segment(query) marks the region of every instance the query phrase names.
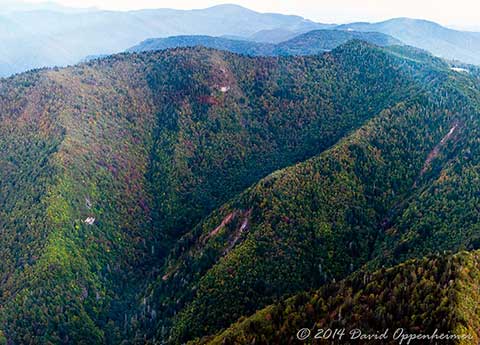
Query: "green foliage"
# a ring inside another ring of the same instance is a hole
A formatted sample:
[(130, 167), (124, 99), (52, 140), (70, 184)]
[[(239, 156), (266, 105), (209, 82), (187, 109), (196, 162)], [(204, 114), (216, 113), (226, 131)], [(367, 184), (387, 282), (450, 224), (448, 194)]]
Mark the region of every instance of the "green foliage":
[[(123, 306), (121, 315), (111, 306), (130, 302), (135, 296), (132, 286), (136, 280), (133, 276), (142, 274), (142, 263), (149, 252), (145, 244), (153, 237), (149, 231), (147, 210), (141, 202), (149, 197), (145, 195), (147, 156), (147, 150), (138, 144), (139, 133), (145, 134), (150, 127), (148, 105), (144, 98), (146, 90), (121, 97), (121, 90), (138, 77), (131, 66), (122, 65), (112, 69), (94, 70), (85, 66), (66, 70), (34, 72), (1, 82), (2, 97), (1, 142), (2, 148), (1, 164), (7, 168), (2, 170), (0, 201), (2, 205), (2, 252), (1, 317), (6, 337), (16, 343), (105, 343), (104, 326), (112, 320), (118, 329), (124, 318)], [(89, 217), (94, 217), (95, 221), (91, 226), (84, 221)], [(132, 113), (144, 114), (144, 117), (131, 118)]]
[[(219, 331), (242, 317), (285, 297), (344, 278), (365, 265), (374, 267), (445, 249), (476, 248), (477, 198), (477, 183), (478, 76), (451, 72), (447, 63), (416, 51), (375, 47), (356, 40), (321, 56), (253, 58), (202, 48), (173, 50), (144, 54), (124, 54), (65, 69), (35, 71), (0, 81), (0, 268), (0, 319), (5, 340), (20, 343), (137, 344), (167, 340), (178, 343)], [(472, 297), (465, 319), (476, 314)], [(468, 283), (461, 290), (475, 295)], [(452, 237), (445, 226), (455, 227)]]
[[(476, 344), (478, 340), (478, 327), (480, 323), (478, 303), (471, 303), (478, 298), (479, 260), (479, 252), (463, 252), (453, 256), (436, 256), (421, 260), (412, 260), (389, 269), (384, 269), (374, 272), (358, 272), (341, 282), (327, 285), (315, 292), (303, 293), (266, 308), (246, 319), (239, 321), (218, 335), (191, 342), (190, 344), (290, 344), (295, 343), (296, 332), (304, 327), (310, 329), (312, 336), (306, 343), (331, 344), (333, 339), (321, 339), (315, 342), (311, 339), (318, 329), (346, 329), (341, 344), (359, 344), (358, 340), (350, 340), (350, 332), (355, 329), (361, 330), (363, 334), (381, 334), (389, 330), (387, 339), (361, 341), (362, 344), (397, 344), (399, 340), (393, 340), (393, 333), (401, 327), (409, 334), (432, 334), (437, 330), (438, 334), (454, 334), (472, 337), (464, 342), (453, 341), (448, 343)], [(465, 299), (465, 292), (469, 298)]]
[[(387, 254), (392, 245), (386, 242), (385, 236), (396, 224), (395, 214), (418, 196), (424, 197), (426, 206), (431, 198), (422, 192), (438, 178), (438, 168), (458, 152), (459, 137), (470, 137), (463, 124), (468, 121), (477, 129), (474, 115), (478, 106), (478, 92), (470, 89), (466, 94), (463, 87), (469, 81), (455, 78), (442, 63), (431, 64), (400, 58), (397, 53), (392, 57), (362, 44), (353, 43), (335, 51), (333, 56), (348, 66), (363, 66), (357, 58), (365, 55), (370, 63), (359, 75), (363, 78), (375, 73), (387, 73), (379, 68), (389, 61), (401, 65), (400, 75), (410, 81), (404, 90), (399, 86), (396, 90), (405, 100), (385, 109), (358, 129), (321, 154), (297, 165), (273, 173), (214, 212), (179, 241), (171, 253), (161, 279), (148, 292), (154, 308), (160, 312), (159, 329), (171, 327), (174, 341), (179, 342), (218, 331), (243, 315), (248, 315), (282, 297), (344, 277), (366, 264), (394, 263), (413, 256), (421, 256), (437, 251), (441, 246), (459, 248), (460, 236), (451, 236), (449, 242), (435, 236), (441, 225), (429, 228), (436, 244), (416, 243), (417, 252), (405, 256), (393, 255), (391, 263)], [(378, 85), (383, 101), (388, 99)], [(369, 80), (371, 96), (375, 89)], [(464, 237), (472, 240), (473, 231)], [(373, 80), (382, 81), (376, 74)], [(461, 231), (460, 223), (454, 228)]]
[[(198, 222), (206, 214), (271, 172), (314, 156), (331, 146), (343, 136), (386, 107), (394, 104), (411, 92), (410, 80), (394, 67), (389, 55), (358, 42), (347, 48), (348, 52), (339, 51), (321, 58), (316, 57), (271, 59), (250, 59), (203, 49), (160, 52), (163, 64), (155, 64), (149, 79), (150, 87), (155, 90), (155, 102), (159, 109), (150, 177), (156, 197), (154, 209), (158, 211), (155, 219), (162, 231), (175, 239)], [(227, 92), (221, 93), (221, 87), (228, 88)], [(363, 64), (362, 59), (369, 60), (370, 64)]]

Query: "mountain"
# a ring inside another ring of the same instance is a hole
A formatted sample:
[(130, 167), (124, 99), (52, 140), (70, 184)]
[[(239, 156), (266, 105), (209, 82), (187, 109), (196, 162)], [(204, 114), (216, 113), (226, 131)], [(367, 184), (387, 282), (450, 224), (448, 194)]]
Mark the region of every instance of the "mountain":
[(0, 76), (6, 76), (34, 68), (49, 66), (63, 66), (76, 63), (86, 56), (110, 54), (122, 51), (148, 38), (155, 37), (166, 37), (176, 35), (210, 35), (215, 36), (230, 35), (247, 37), (260, 31), (280, 29), (295, 32), (303, 32), (324, 27), (324, 25), (311, 22), (300, 17), (275, 14), (261, 14), (236, 5), (222, 5), (200, 10), (185, 11), (165, 9), (124, 12), (103, 11), (94, 9), (69, 11), (62, 7), (39, 5), (20, 6), (6, 6), (4, 11), (0, 10), (0, 25), (7, 22), (6, 28), (0, 31), (1, 52), (0, 57)]
[(351, 31), (329, 30), (315, 30), (295, 37), (285, 42), (277, 44), (275, 48), (275, 54), (282, 55), (306, 55), (317, 54), (321, 52), (329, 51), (351, 40), (361, 40), (375, 45), (382, 46), (400, 45), (403, 43), (390, 36), (375, 32), (359, 32)]
[[(5, 336), (15, 343), (46, 342), (103, 343), (108, 339), (114, 344), (146, 333), (134, 331), (157, 312), (150, 307), (151, 301), (143, 296), (144, 290), (161, 272), (163, 260), (171, 251), (178, 238), (217, 207), (275, 170), (294, 164), (326, 149), (398, 96), (401, 90), (394, 70), (372, 68), (382, 93), (372, 93), (370, 79), (357, 78), (358, 60), (350, 61), (357, 53), (339, 53), (336, 61), (321, 57), (283, 59), (242, 57), (228, 53), (198, 48), (173, 50), (144, 54), (124, 54), (70, 68), (34, 71), (0, 81), (0, 145), (1, 183), (0, 204), (2, 236), (0, 292), (2, 308), (0, 315)], [(371, 49), (358, 45), (365, 58)], [(382, 92), (388, 92), (392, 95), (385, 99)]]
[(96, 10), (93, 8), (72, 8), (60, 5), (59, 3), (44, 1), (46, 2), (30, 3), (21, 1), (11, 0), (0, 0), (0, 14), (5, 13), (9, 13), (31, 11), (52, 11), (69, 13), (72, 12), (83, 12), (87, 11)]
[[(309, 293), (303, 293), (277, 304), (268, 307), (249, 318), (240, 321), (218, 336), (202, 339), (201, 344), (292, 344), (295, 331), (306, 328), (310, 330), (310, 339), (321, 329), (339, 329), (336, 335), (325, 333), (325, 342), (336, 340), (344, 344), (357, 344), (361, 335), (376, 335), (379, 339), (362, 340), (363, 344), (398, 344), (399, 339), (394, 339), (395, 334), (406, 337), (404, 341), (415, 334), (436, 335), (438, 340), (442, 336), (464, 336), (451, 343), (475, 344), (479, 341), (478, 328), (480, 324), (478, 302), (478, 290), (480, 257), (478, 252), (463, 252), (453, 256), (436, 256), (421, 260), (409, 261), (395, 267), (374, 272), (360, 272), (341, 282), (328, 285), (317, 291)], [(417, 341), (429, 341), (428, 337)]]
[(338, 26), (337, 29), (361, 31), (370, 31), (381, 32), (392, 36), (400, 40), (406, 44), (427, 50), (437, 56), (449, 59), (462, 61), (467, 63), (480, 64), (480, 33), (454, 30), (442, 26), (436, 23), (424, 20), (419, 20), (407, 18), (398, 18), (378, 23), (355, 23)]
[(160, 50), (181, 47), (189, 47), (202, 46), (252, 56), (277, 56), (300, 55), (313, 55), (329, 51), (351, 40), (361, 40), (373, 44), (381, 46), (385, 46), (401, 44), (401, 42), (389, 36), (380, 33), (360, 32), (352, 32), (333, 30), (315, 30), (304, 34), (299, 35), (287, 41), (275, 45), (270, 43), (261, 43), (243, 40), (206, 36), (177, 36), (165, 38), (149, 39), (127, 50), (127, 52), (138, 52)]
[[(0, 340), (13, 344), (46, 343), (60, 344), (181, 343), (221, 332), (237, 321), (288, 297), (319, 289), (342, 279), (354, 279), (357, 270), (375, 271), (384, 266), (394, 266), (406, 260), (445, 251), (473, 250), (478, 247), (479, 189), (480, 72), (473, 66), (453, 66), (423, 51), (405, 46), (379, 47), (355, 39), (326, 53), (310, 56), (253, 57), (200, 47), (117, 55), (66, 68), (43, 69), (0, 80), (0, 325)], [(477, 298), (467, 290), (462, 296)]]
[(176, 36), (165, 38), (148, 39), (135, 46), (128, 49), (127, 52), (140, 52), (162, 50), (173, 48), (201, 46), (220, 50), (229, 51), (234, 53), (255, 56), (266, 56), (273, 55), (275, 47), (275, 44), (261, 43), (237, 39), (231, 39), (220, 37), (194, 35), (192, 36)]
[[(196, 10), (155, 9), (123, 12), (105, 11), (94, 8), (80, 9), (70, 8), (47, 2), (35, 4), (21, 3), (13, 1), (2, 1), (0, 8), (0, 78), (35, 68), (71, 65), (84, 60), (86, 56), (103, 56), (121, 52), (147, 39), (195, 35), (231, 38), (268, 44), (277, 44), (314, 30), (333, 30), (373, 32), (384, 33), (406, 44), (427, 50), (438, 56), (470, 63), (479, 64), (480, 34), (476, 33), (452, 30), (431, 22), (401, 18), (379, 23), (357, 23), (342, 25), (316, 23), (298, 16), (284, 15), (272, 13), (260, 13), (235, 5), (222, 5)], [(393, 40), (365, 34), (373, 37), (360, 39), (386, 41)], [(341, 39), (334, 45), (328, 45), (328, 50), (345, 40)], [(333, 37), (340, 34), (332, 32)]]
[[(303, 32), (299, 31), (294, 31), (283, 28), (278, 29), (264, 30), (257, 32), (251, 36), (247, 37), (248, 40), (256, 42), (271, 43), (278, 43), (286, 41), (304, 33), (308, 32), (308, 30)], [(316, 28), (317, 30), (321, 29), (322, 30), (334, 30), (336, 26), (335, 24), (322, 24), (321, 23), (322, 27)]]
[[(479, 84), (460, 73), (454, 72), (439, 60), (429, 63), (412, 61), (410, 49), (403, 58), (399, 49), (393, 51), (374, 49), (354, 41), (323, 56), (328, 61), (342, 61), (344, 74), (357, 79), (347, 82), (345, 98), (336, 98), (335, 104), (340, 103), (348, 107), (341, 113), (349, 115), (350, 104), (364, 105), (366, 95), (379, 97), (366, 108), (383, 100), (381, 108), (371, 109), (373, 117), (329, 149), (298, 164), (273, 173), (230, 201), (204, 220), (180, 241), (170, 255), (162, 276), (147, 295), (153, 309), (160, 315), (159, 327), (166, 330), (173, 325), (172, 336), (178, 343), (220, 330), (244, 315), (248, 315), (280, 298), (345, 277), (364, 265), (376, 267), (446, 249), (475, 248), (475, 227), (480, 216), (476, 207), (475, 169), (478, 165), (476, 159), (479, 104)], [(295, 73), (328, 86), (308, 68), (313, 63), (307, 60), (303, 65), (306, 70)], [(309, 89), (324, 93), (312, 85)], [(308, 79), (301, 84), (309, 87)], [(426, 56), (419, 56), (417, 60), (422, 61)]]
[[(302, 32), (297, 32), (285, 29), (279, 28), (280, 29), (263, 30), (256, 33), (248, 37), (248, 40), (256, 42), (267, 43), (274, 43), (274, 44), (286, 41), (293, 38)], [(322, 29), (327, 29), (330, 27), (328, 26)]]

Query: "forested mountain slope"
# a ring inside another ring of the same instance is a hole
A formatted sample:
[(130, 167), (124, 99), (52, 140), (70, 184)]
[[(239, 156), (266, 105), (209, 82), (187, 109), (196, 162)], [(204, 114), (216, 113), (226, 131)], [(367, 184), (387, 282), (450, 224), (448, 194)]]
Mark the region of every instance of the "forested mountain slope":
[[(402, 336), (412, 336), (420, 334), (429, 335), (460, 336), (456, 338), (444, 339), (436, 338), (440, 342), (458, 344), (477, 344), (479, 340), (480, 312), (477, 301), (480, 297), (478, 292), (480, 259), (478, 251), (464, 252), (451, 256), (438, 255), (421, 260), (412, 260), (394, 267), (373, 272), (357, 272), (346, 280), (328, 285), (315, 292), (303, 293), (274, 305), (268, 307), (249, 318), (240, 321), (221, 334), (191, 343), (214, 344), (298, 344), (296, 331), (306, 328), (312, 331), (305, 343), (330, 344), (334, 341), (343, 344), (397, 344), (401, 339), (394, 339), (396, 330), (403, 329)], [(345, 330), (343, 335), (338, 334), (325, 339), (313, 340), (319, 329)], [(361, 330), (364, 335), (385, 335), (385, 338), (361, 340), (356, 329)], [(414, 342), (428, 343), (429, 338), (410, 340)]]
[(271, 56), (276, 45), (269, 43), (262, 43), (238, 39), (231, 39), (222, 37), (218, 37), (197, 35), (192, 35), (190, 36), (175, 36), (164, 38), (150, 38), (128, 49), (127, 52), (142, 52), (168, 49), (172, 48), (191, 47), (201, 46), (220, 50), (229, 51), (234, 53), (255, 56)]
[(1, 160), (2, 168), (0, 201), (2, 214), (0, 226), (2, 230), (1, 316), (7, 338), (17, 343), (103, 343), (110, 328), (109, 320), (120, 318), (126, 307), (117, 312), (112, 303), (130, 292), (129, 287), (135, 276), (143, 276), (142, 264), (150, 254), (150, 245), (153, 237), (149, 233), (148, 201), (146, 173), (149, 162), (147, 149), (151, 137), (150, 130), (155, 118), (148, 86), (140, 76), (137, 63), (121, 61), (114, 65), (95, 70), (86, 66), (68, 70), (34, 72), (1, 81)]
[(310, 55), (319, 54), (333, 49), (352, 40), (360, 40), (380, 46), (402, 45), (400, 41), (390, 36), (381, 33), (373, 32), (363, 32), (332, 30), (313, 30), (277, 44), (236, 39), (229, 39), (220, 37), (204, 36), (176, 36), (165, 38), (160, 38), (148, 39), (133, 47), (127, 50), (129, 52), (136, 52), (160, 50), (171, 48), (200, 46), (233, 52), (239, 54), (255, 56), (279, 56), (302, 55)]
[[(419, 227), (403, 226), (394, 231), (395, 224), (419, 222), (410, 209), (446, 216), (455, 210), (434, 206), (425, 192), (444, 179), (444, 170), (461, 185), (475, 181), (479, 100), (478, 80), (466, 73), (453, 72), (446, 63), (427, 54), (402, 47), (382, 48), (358, 41), (352, 41), (326, 54), (306, 57), (249, 57), (203, 48), (176, 49), (147, 53), (118, 55), (69, 68), (35, 71), (0, 81), (0, 221), (1, 235), (0, 319), (5, 338), (15, 343), (45, 343), (106, 344), (156, 342), (170, 339), (172, 344), (215, 333), (238, 319), (282, 298), (345, 277), (364, 265), (379, 266), (385, 253), (386, 263), (446, 248), (457, 251), (475, 239), (471, 232), (446, 240), (419, 241), (418, 236), (434, 236), (441, 223), (422, 233)], [(460, 224), (476, 224), (475, 193), (466, 195), (467, 218), (452, 217)]]
[[(2, 242), (1, 315), (6, 337), (17, 343), (54, 342), (96, 343), (120, 341), (135, 324), (135, 304), (142, 286), (155, 276), (162, 259), (176, 239), (210, 211), (272, 171), (301, 161), (321, 152), (383, 108), (397, 102), (410, 87), (409, 80), (375, 48), (357, 43), (332, 55), (307, 58), (247, 58), (205, 49), (174, 50), (151, 54), (115, 56), (98, 62), (65, 69), (36, 71), (1, 81), (1, 213)], [(358, 65), (361, 56), (377, 63)]]
[(276, 55), (312, 55), (331, 50), (351, 40), (359, 40), (383, 47), (395, 45), (402, 45), (403, 43), (391, 36), (376, 32), (345, 31), (339, 30), (315, 30), (297, 36), (289, 40), (276, 45), (274, 53)]
[[(163, 275), (147, 297), (149, 306), (161, 314), (159, 329), (169, 328), (168, 317), (173, 317), (173, 343), (217, 331), (243, 315), (247, 315), (283, 296), (347, 276), (363, 265), (392, 264), (408, 257), (419, 256), (445, 249), (456, 250), (467, 247), (475, 237), (475, 230), (464, 233), (461, 225), (478, 224), (479, 215), (476, 206), (476, 195), (467, 193), (456, 208), (443, 208), (441, 217), (458, 220), (448, 237), (434, 237), (443, 230), (443, 223), (431, 225), (427, 234), (436, 240), (431, 244), (420, 239), (426, 234), (410, 229), (419, 238), (407, 254), (391, 256), (387, 253), (405, 240), (395, 240), (392, 222), (397, 209), (406, 208), (416, 198), (422, 198), (422, 204), (415, 206), (420, 214), (410, 214), (402, 219), (414, 222), (424, 221), (421, 212), (430, 208), (433, 200), (454, 203), (453, 197), (443, 194), (429, 198), (427, 192), (442, 179), (440, 172), (455, 158), (478, 149), (475, 132), (478, 128), (479, 100), (478, 83), (462, 74), (453, 72), (439, 60), (423, 63), (417, 61), (428, 61), (428, 55), (419, 55), (412, 61), (413, 51), (407, 50), (403, 59), (398, 48), (392, 53), (352, 43), (333, 52), (333, 56), (357, 57), (372, 62), (375, 67), (388, 65), (401, 66), (397, 71), (410, 81), (401, 101), (384, 109), (357, 130), (330, 149), (311, 159), (268, 176), (213, 213), (180, 240), (170, 255)], [(459, 220), (455, 213), (467, 210), (467, 216)], [(371, 73), (361, 69), (360, 75), (367, 76)], [(355, 60), (354, 66), (366, 66)], [(354, 49), (355, 54), (345, 53)]]

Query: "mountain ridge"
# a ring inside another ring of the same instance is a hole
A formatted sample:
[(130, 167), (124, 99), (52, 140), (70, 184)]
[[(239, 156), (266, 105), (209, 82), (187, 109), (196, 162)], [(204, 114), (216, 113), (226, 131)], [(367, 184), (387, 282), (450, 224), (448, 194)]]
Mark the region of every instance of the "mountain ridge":
[(331, 50), (351, 40), (360, 40), (380, 46), (401, 45), (402, 43), (390, 36), (374, 32), (363, 32), (332, 30), (315, 30), (300, 34), (286, 41), (275, 44), (254, 42), (250, 41), (207, 36), (176, 36), (165, 38), (149, 39), (142, 42), (138, 45), (128, 49), (127, 52), (137, 52), (159, 50), (181, 47), (186, 47), (203, 46), (216, 49), (230, 51), (234, 53), (255, 56), (280, 56), (311, 55), (323, 53)]
[[(173, 251), (158, 286), (145, 294), (151, 298), (152, 308), (169, 310), (173, 313), (183, 309), (175, 318), (174, 336), (175, 342), (182, 342), (205, 332), (206, 320), (213, 320), (209, 327), (212, 331), (219, 327), (219, 319), (226, 325), (240, 315), (251, 312), (268, 301), (268, 295), (273, 292), (281, 294), (282, 288), (291, 289), (302, 284), (317, 284), (355, 269), (356, 265), (369, 262), (363, 255), (372, 253), (380, 227), (389, 204), (393, 205), (396, 198), (402, 200), (410, 192), (418, 173), (405, 170), (396, 170), (397, 166), (405, 164), (405, 158), (421, 172), (425, 158), (446, 135), (457, 115), (443, 116), (445, 106), (451, 107), (462, 98), (450, 96), (444, 104), (427, 93), (423, 99), (417, 89), (415, 99), (384, 110), (374, 121), (380, 128), (370, 127), (367, 135), (361, 126), (357, 133), (342, 139), (340, 143), (320, 156), (273, 174), (221, 208), (183, 239)], [(305, 242), (305, 236), (309, 239), (309, 223), (314, 229), (319, 222), (325, 230), (318, 229), (319, 243), (325, 242), (326, 235), (333, 251), (331, 260), (322, 256), (320, 275), (314, 261), (318, 263), (320, 250), (315, 258), (308, 245), (316, 242)], [(437, 97), (450, 88), (447, 77), (452, 76), (447, 64), (437, 71)], [(402, 133), (418, 126), (421, 132), (422, 144), (417, 142), (413, 148)], [(334, 226), (319, 209), (319, 220), (309, 212), (320, 207), (340, 223)], [(339, 175), (339, 181), (326, 179), (335, 166), (353, 179)], [(417, 75), (427, 91), (432, 88), (433, 78)], [(352, 196), (373, 192), (366, 198), (338, 200), (340, 193)], [(328, 192), (333, 189), (328, 200), (309, 203), (312, 198), (316, 200)], [(367, 182), (369, 178), (362, 173), (371, 171), (378, 180)], [(427, 63), (423, 73), (429, 74), (437, 69)], [(458, 102), (455, 107), (463, 118), (467, 115)], [(351, 183), (352, 191), (343, 187), (340, 181)], [(409, 147), (401, 155), (394, 147)], [(380, 160), (378, 151), (392, 155)], [(359, 138), (373, 136), (367, 143)], [(325, 173), (326, 185), (319, 184)], [(389, 135), (390, 131), (397, 133), (394, 139)], [(355, 236), (361, 236), (365, 241), (357, 241)], [(391, 191), (381, 194), (382, 187)], [(212, 243), (203, 248), (205, 240)], [(345, 210), (346, 215), (334, 215)], [(295, 264), (290, 256), (295, 252)], [(212, 297), (217, 303), (207, 303)], [(170, 327), (163, 322), (161, 329)], [(294, 265), (307, 265), (303, 269)], [(388, 146), (377, 147), (382, 142)], [(283, 266), (289, 273), (281, 272)], [(352, 43), (355, 48), (363, 45)], [(361, 235), (355, 233), (364, 229)], [(449, 125), (445, 132), (441, 129)], [(262, 301), (265, 292), (267, 299)]]
[[(212, 10), (208, 8), (191, 11), (166, 9), (123, 12), (97, 10), (64, 12), (44, 11), (2, 13), (0, 17), (15, 22), (19, 29), (13, 32), (13, 37), (6, 37), (0, 32), (3, 59), (10, 62), (0, 66), (0, 77), (35, 68), (50, 66), (63, 66), (75, 64), (87, 55), (111, 54), (118, 53), (150, 37), (178, 35), (182, 34), (229, 35), (249, 36), (259, 31), (280, 28), (302, 32), (321, 27), (323, 25), (304, 20), (300, 17), (275, 14), (262, 14), (243, 7), (219, 7)], [(235, 10), (235, 15), (230, 16), (225, 12)], [(228, 22), (224, 20), (225, 16), (229, 18)]]
[(376, 31), (388, 34), (400, 40), (406, 44), (424, 49), (429, 51), (435, 55), (443, 58), (462, 61), (466, 63), (479, 64), (478, 54), (474, 53), (480, 49), (480, 33), (467, 31), (462, 31), (448, 28), (434, 22), (422, 19), (402, 18), (394, 18), (382, 22), (374, 23), (353, 23), (340, 25), (337, 29), (350, 29), (362, 31)]
[(298, 16), (256, 12), (240, 6), (227, 6), (186, 11), (167, 9), (153, 9), (125, 12), (106, 11), (95, 9), (70, 9), (66, 8), (43, 10), (41, 5), (37, 11), (22, 10), (0, 12), (0, 22), (10, 21), (8, 30), (0, 31), (0, 77), (7, 76), (35, 68), (73, 65), (88, 56), (108, 55), (121, 52), (149, 38), (185, 35), (201, 35), (233, 37), (264, 43), (277, 43), (310, 31), (320, 29), (347, 29), (358, 27), (362, 31), (372, 31), (387, 34), (406, 44), (430, 51), (435, 55), (470, 63), (479, 64), (480, 34), (450, 29), (435, 24), (434, 29), (425, 29), (422, 21), (411, 20), (412, 25), (399, 23), (394, 20), (380, 23), (356, 23), (339, 25), (316, 23)]
[[(148, 300), (148, 314), (142, 314), (140, 309), (126, 307), (141, 299), (142, 286), (160, 273), (158, 266), (169, 252), (172, 242), (195, 222), (226, 200), (274, 170), (293, 164), (330, 145), (363, 119), (360, 109), (345, 118), (338, 117), (342, 108), (357, 104), (348, 92), (336, 94), (326, 84), (313, 95), (303, 85), (304, 94), (292, 91), (301, 80), (305, 67), (302, 58), (250, 58), (213, 50), (194, 48), (132, 55), (124, 54), (65, 69), (48, 69), (26, 73), (0, 81), (1, 103), (1, 152), (2, 171), (0, 201), (2, 208), (2, 283), (0, 288), (3, 308), (1, 315), (5, 336), (16, 342), (51, 342), (102, 343), (107, 336), (115, 343), (130, 334), (135, 338), (137, 324), (155, 311)], [(355, 85), (350, 74), (340, 70), (338, 75), (327, 66), (337, 66), (333, 61), (311, 58), (311, 71), (322, 80), (334, 80), (337, 85)], [(324, 116), (339, 119), (334, 122), (322, 121), (316, 110), (319, 106)], [(203, 72), (192, 79), (191, 69)], [(280, 108), (289, 110), (290, 116), (281, 115)], [(152, 276), (146, 281), (139, 280), (137, 275)], [(346, 102), (334, 103), (331, 99), (341, 97)], [(369, 96), (370, 106), (381, 106)], [(399, 84), (384, 78), (392, 87)], [(271, 104), (260, 101), (262, 94)], [(362, 96), (369, 88), (360, 87)], [(279, 116), (270, 116), (274, 110)]]
[(168, 340), (176, 344), (218, 333), (236, 321), (280, 300), (343, 279), (362, 268), (374, 269), (445, 250), (475, 249), (477, 245), (478, 145), (480, 98), (477, 69), (465, 74), (452, 70), (449, 63), (409, 46), (380, 47), (354, 40), (317, 56), (252, 57), (199, 47), (112, 56), (71, 67), (39, 70), (0, 80), (0, 226), (4, 231), (1, 240), (0, 316), (5, 340), (16, 343), (156, 343)]
[[(399, 342), (393, 337), (397, 330), (403, 329), (402, 333), (407, 337), (416, 334), (430, 335), (441, 334), (452, 336), (452, 343), (475, 344), (478, 340), (477, 328), (479, 323), (478, 311), (471, 301), (477, 299), (479, 252), (475, 252), (464, 252), (446, 257), (438, 255), (420, 260), (407, 261), (395, 267), (374, 272), (359, 272), (344, 281), (327, 285), (318, 291), (304, 293), (263, 309), (251, 317), (237, 322), (221, 334), (188, 343), (191, 344), (230, 344), (255, 342), (259, 344), (289, 344), (294, 343), (295, 332), (307, 328), (312, 337), (317, 333), (317, 329), (338, 329), (343, 330), (341, 338), (333, 339), (346, 344), (356, 344), (360, 338), (351, 331), (358, 330), (363, 334), (379, 335), (386, 334), (385, 338), (362, 339), (365, 344), (394, 344)], [(326, 343), (332, 340), (331, 336), (321, 334), (318, 343)], [(470, 295), (468, 300), (461, 298), (468, 290)], [(432, 313), (426, 321), (423, 312)], [(418, 301), (412, 305), (412, 298)]]

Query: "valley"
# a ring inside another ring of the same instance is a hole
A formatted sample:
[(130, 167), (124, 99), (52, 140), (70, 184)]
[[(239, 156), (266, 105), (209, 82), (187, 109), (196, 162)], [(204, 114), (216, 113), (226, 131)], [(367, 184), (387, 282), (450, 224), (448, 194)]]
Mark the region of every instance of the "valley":
[(0, 2), (0, 304), (0, 344), (19, 345), (301, 344), (335, 344), (326, 330), (344, 344), (402, 344), (446, 335), (445, 344), (475, 345), (480, 340), (480, 255), (480, 34), (452, 29), (429, 20), (401, 17), (375, 22), (322, 23), (287, 14), (257, 12), (235, 4), (192, 9), (143, 9), (141, 4), (104, 4), (100, 7), (78, 8), (55, 3)]
[(215, 335), (238, 320), (287, 297), (334, 284), (361, 270), (373, 271), (434, 253), (476, 248), (478, 216), (476, 201), (478, 115), (480, 95), (476, 74), (460, 74), (451, 70), (449, 64), (424, 52), (398, 47), (380, 47), (359, 41), (351, 41), (323, 55), (287, 57), (248, 57), (206, 48), (177, 48), (162, 51), (116, 55), (63, 69), (33, 71), (0, 81), (1, 165), (2, 244), (1, 311), (4, 338), (15, 343), (155, 343), (165, 341), (180, 343)]

